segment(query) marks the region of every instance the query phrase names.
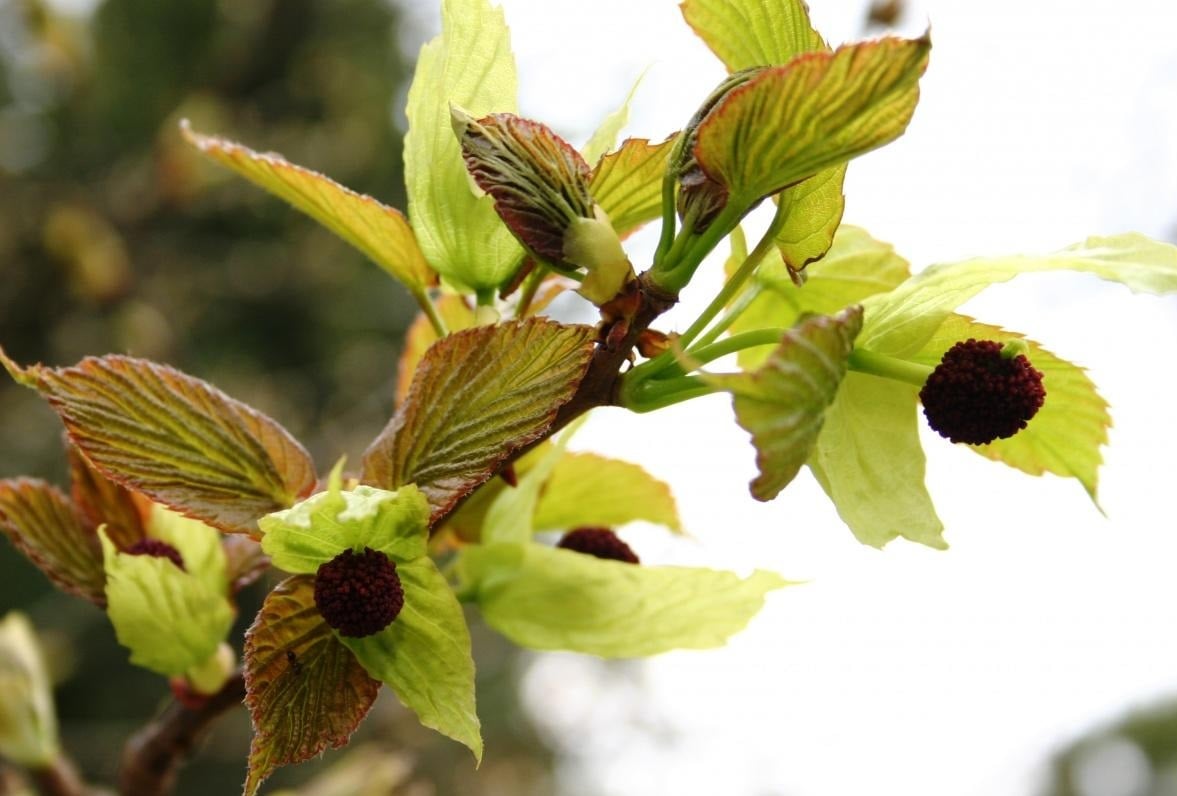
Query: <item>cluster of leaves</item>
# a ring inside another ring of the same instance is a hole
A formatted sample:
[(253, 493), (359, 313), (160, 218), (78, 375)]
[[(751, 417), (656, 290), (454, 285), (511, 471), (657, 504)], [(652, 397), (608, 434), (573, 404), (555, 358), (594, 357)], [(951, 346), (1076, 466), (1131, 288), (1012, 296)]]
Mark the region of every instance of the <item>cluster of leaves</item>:
[[(1150, 293), (1177, 290), (1177, 250), (1133, 235), (1094, 240), (1047, 257), (995, 259), (932, 267), (914, 276), (890, 247), (841, 222), (846, 161), (899, 137), (913, 114), (930, 40), (889, 38), (831, 49), (812, 28), (800, 0), (686, 0), (683, 15), (731, 72), (682, 131), (659, 145), (637, 138), (613, 145), (625, 111), (607, 121), (582, 154), (542, 124), (515, 116), (516, 77), (504, 16), (485, 0), (445, 0), (442, 34), (422, 50), (409, 98), (405, 159), (409, 216), (280, 158), (184, 128), (198, 149), (326, 225), (403, 283), (421, 307), (400, 364), (396, 411), (351, 475), (338, 466), (323, 483), (306, 451), (277, 423), (193, 377), (145, 360), (104, 355), (67, 368), (23, 367), (0, 354), (11, 377), (43, 394), (65, 423), (75, 468), (71, 498), (42, 481), (0, 482), (0, 518), (8, 535), (60, 585), (105, 606), (134, 661), (178, 680), (180, 689), (207, 695), (228, 675), (221, 645), (233, 615), (232, 592), (267, 564), (291, 574), (269, 594), (245, 640), (244, 673), (255, 732), (245, 793), (253, 794), (272, 770), (345, 743), (385, 683), (427, 725), (482, 754), (470, 637), (459, 602), (474, 603), (487, 623), (521, 646), (627, 657), (722, 644), (758, 611), (767, 592), (787, 584), (780, 576), (606, 561), (537, 540), (535, 532), (651, 520), (677, 531), (680, 523), (666, 487), (633, 465), (569, 451), (562, 428), (593, 407), (615, 403), (642, 412), (716, 391), (731, 393), (737, 422), (751, 434), (760, 473), (750, 487), (757, 500), (773, 499), (807, 464), (859, 540), (879, 547), (898, 536), (942, 548), (942, 529), (923, 484), (924, 461), (917, 434), (918, 391), (942, 353), (963, 338), (1022, 339), (955, 312), (986, 285), (1034, 270), (1081, 269)], [(1023, 433), (975, 449), (1026, 472), (1075, 476), (1094, 495), (1107, 409), (1081, 369), (1024, 340), (1030, 359), (1045, 376), (1048, 404)], [(403, 609), (386, 628), (359, 638), (329, 625), (316, 604), (315, 574), (347, 552), (375, 551), (394, 565), (404, 593)], [(725, 238), (732, 245), (726, 284), (699, 318), (678, 336), (649, 328)], [(560, 323), (537, 315), (552, 297), (570, 288), (601, 309), (599, 326)], [(660, 217), (662, 234), (650, 268), (637, 275), (621, 242), (630, 230)], [(739, 222), (768, 197), (776, 204), (769, 230), (749, 253)], [(169, 544), (179, 560), (137, 555), (144, 539)], [(707, 365), (734, 352), (742, 370), (713, 373)], [(152, 650), (174, 634), (179, 641), (166, 656)], [(635, 348), (650, 358), (622, 373)]]

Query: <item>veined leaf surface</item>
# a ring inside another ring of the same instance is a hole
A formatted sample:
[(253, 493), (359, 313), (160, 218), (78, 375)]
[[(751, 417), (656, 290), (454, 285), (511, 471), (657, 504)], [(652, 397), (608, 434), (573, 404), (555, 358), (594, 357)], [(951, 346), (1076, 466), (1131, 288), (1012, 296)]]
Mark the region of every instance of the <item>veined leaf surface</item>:
[(659, 218), (661, 214), (663, 177), (668, 165), (668, 158), (675, 140), (674, 136), (655, 145), (644, 139), (626, 139), (619, 149), (604, 156), (594, 170), (589, 188), (594, 199), (605, 212), (617, 233), (623, 236), (649, 221)]

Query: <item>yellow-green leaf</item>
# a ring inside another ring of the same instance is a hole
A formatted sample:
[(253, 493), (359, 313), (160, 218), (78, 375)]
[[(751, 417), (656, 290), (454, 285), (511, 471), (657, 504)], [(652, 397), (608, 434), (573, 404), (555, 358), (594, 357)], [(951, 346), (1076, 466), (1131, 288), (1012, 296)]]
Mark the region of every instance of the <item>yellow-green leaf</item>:
[(652, 144), (646, 139), (626, 139), (618, 150), (604, 156), (596, 166), (589, 188), (593, 198), (605, 212), (619, 235), (624, 235), (661, 215), (663, 178), (668, 165), (668, 159), (675, 140), (673, 136), (660, 143)]
[(270, 592), (245, 638), (245, 665), (246, 699), (254, 729), (244, 796), (252, 796), (264, 780), (278, 767), (307, 760), (330, 748), (338, 748), (345, 745), (376, 699), (380, 683), (370, 677), (352, 653), (341, 643), (316, 610), (313, 594), (314, 577), (303, 575), (287, 578)]
[(936, 514), (924, 482), (926, 459), (919, 440), (917, 412), (917, 387), (905, 383), (849, 371), (844, 378), (832, 405), (826, 411), (825, 422), (808, 465), (843, 519), (862, 543), (880, 548), (898, 536), (938, 549), (947, 547), (942, 537), (943, 526)]
[(544, 486), (534, 513), (532, 524), (536, 531), (570, 529), (581, 526), (613, 527), (640, 520), (662, 525), (676, 532), (682, 532), (681, 522), (670, 487), (635, 464), (590, 453), (568, 453), (558, 460)]
[(428, 498), (434, 520), (449, 511), (457, 501), (488, 479), (512, 453), (542, 437), (554, 419), (558, 409), (572, 397), (584, 375), (595, 348), (596, 330), (590, 326), (558, 324), (541, 317), (489, 326), (481, 326), (447, 336), (430, 348), (418, 367), (406, 400), (364, 456), (364, 482), (390, 490), (413, 482)]
[(784, 65), (767, 68), (725, 94), (697, 128), (693, 156), (704, 172), (730, 193), (729, 201), (744, 208), (793, 184), (896, 139), (906, 128), (918, 99), (918, 80), (927, 65), (930, 40), (883, 39), (844, 46), (833, 52), (813, 52), (801, 55)]
[(723, 646), (729, 637), (742, 630), (762, 606), (766, 593), (789, 584), (774, 573), (758, 569), (745, 580), (731, 572), (700, 568), (647, 566), (600, 559), (576, 552), (529, 543), (472, 546), (462, 551), (459, 567), (464, 597), (477, 603), (486, 623), (519, 645), (542, 650), (570, 650), (609, 658), (649, 656), (675, 649), (705, 649)]
[(52, 770), (61, 753), (50, 673), (45, 654), (41, 648), (30, 621), (24, 614), (13, 611), (6, 614), (0, 621), (0, 756), (15, 764), (35, 770)]
[(316, 172), (290, 163), (276, 153), (259, 153), (232, 141), (195, 132), (184, 122), (181, 127), (185, 137), (205, 155), (225, 166), (314, 219), (360, 251), (415, 293), (436, 281), (436, 276), (426, 263), (409, 224), (401, 213), (369, 196), (357, 193)]
[(582, 149), (582, 155), (589, 164), (597, 164), (606, 153), (612, 150), (621, 131), (628, 122), (630, 105), (641, 81), (640, 76), (634, 83), (621, 106), (605, 118)]
[(723, 62), (730, 72), (761, 65), (784, 64), (799, 54), (825, 48), (825, 42), (811, 25), (806, 4), (801, 0), (685, 0), (680, 7), (686, 21)]
[(1097, 492), (1098, 470), (1102, 460), (1101, 447), (1108, 442), (1107, 430), (1111, 423), (1108, 407), (1083, 369), (1060, 358), (1018, 334), (953, 313), (912, 359), (934, 367), (947, 349), (959, 341), (971, 338), (1000, 341), (1023, 340), (1029, 346), (1025, 354), (1034, 368), (1042, 372), (1047, 401), (1026, 427), (1010, 438), (996, 440), (988, 445), (968, 446), (976, 452), (1032, 475), (1052, 474), (1077, 478), (1094, 501)]
[(445, 0), (442, 5), (442, 34), (425, 45), (420, 52), (408, 97), (407, 113), (409, 128), (404, 141), (405, 176), (411, 223), (426, 260), (451, 284), (478, 292), (494, 289), (510, 278), (523, 252), (496, 214), (491, 199), (473, 193), (451, 125), (450, 106), (455, 105), (478, 117), (494, 112), (516, 112), (517, 79), (508, 31), (501, 8), (492, 7), (487, 0)]
[(105, 605), (105, 581), (101, 550), (95, 531), (85, 527), (68, 498), (52, 485), (37, 479), (20, 478), (0, 481), (0, 529), (14, 546), (42, 571), (59, 588), (100, 605)]
[(1088, 238), (1085, 242), (1046, 256), (1015, 256), (975, 259), (957, 263), (929, 267), (889, 293), (865, 301), (865, 325), (858, 345), (878, 353), (903, 357), (919, 352), (953, 310), (992, 284), (1007, 281), (1022, 273), (1049, 271), (1075, 271), (1092, 273), (1106, 280), (1120, 282), (1136, 292), (1159, 294), (1177, 292), (1177, 246), (1152, 240), (1140, 234), (1128, 233), (1115, 236)]
[(256, 533), (256, 518), (291, 504), (311, 491), (317, 481), (312, 461), (302, 446), (274, 421), (202, 381), (160, 364), (138, 359), (115, 355), (86, 359), (71, 368), (31, 367), (23, 371), (35, 378), (37, 388), (60, 415), (73, 442), (104, 475), (167, 506), (226, 531)]
[(737, 422), (750, 433), (757, 452), (758, 477), (751, 484), (752, 496), (763, 501), (771, 500), (794, 478), (813, 450), (824, 421), (825, 412), (833, 401), (847, 368), (847, 360), (862, 322), (861, 307), (852, 307), (835, 316), (813, 315), (789, 330), (763, 366), (752, 372), (709, 379), (732, 393)]
[(785, 220), (775, 238), (778, 249), (786, 265), (793, 271), (801, 271), (810, 263), (824, 256), (830, 250), (841, 221), (845, 205), (843, 186), (847, 165), (843, 163), (830, 169), (826, 169), (780, 192), (777, 196)]

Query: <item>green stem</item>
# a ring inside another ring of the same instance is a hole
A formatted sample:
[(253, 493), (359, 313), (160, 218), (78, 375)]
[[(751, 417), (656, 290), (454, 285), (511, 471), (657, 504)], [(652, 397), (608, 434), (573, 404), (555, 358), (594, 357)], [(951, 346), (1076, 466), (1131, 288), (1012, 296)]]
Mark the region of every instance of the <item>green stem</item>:
[(697, 346), (706, 346), (716, 341), (721, 335), (727, 331), (761, 294), (762, 290), (759, 284), (753, 283), (749, 288), (739, 295), (732, 307), (723, 315), (696, 341)]
[(672, 378), (652, 380), (635, 383), (623, 382), (620, 397), (620, 404), (634, 412), (643, 413), (659, 409), (694, 398), (714, 393), (721, 389), (699, 376), (680, 376)]
[(848, 367), (852, 370), (912, 384), (922, 387), (933, 370), (931, 366), (900, 359), (862, 349), (855, 348), (851, 353), (848, 360)]
[(444, 337), (448, 334), (448, 329), (444, 321), (438, 313), (436, 307), (424, 289), (414, 289), (412, 294), (423, 312), (429, 320), (432, 327), (439, 338)]
[(668, 254), (675, 238), (676, 228), (676, 210), (674, 192), (676, 179), (671, 169), (668, 165), (663, 177), (662, 188), (662, 225), (659, 242), (652, 262), (657, 266)]
[(515, 311), (515, 318), (522, 318), (527, 316), (530, 306), (547, 271), (542, 265), (537, 264), (533, 271), (525, 279)]

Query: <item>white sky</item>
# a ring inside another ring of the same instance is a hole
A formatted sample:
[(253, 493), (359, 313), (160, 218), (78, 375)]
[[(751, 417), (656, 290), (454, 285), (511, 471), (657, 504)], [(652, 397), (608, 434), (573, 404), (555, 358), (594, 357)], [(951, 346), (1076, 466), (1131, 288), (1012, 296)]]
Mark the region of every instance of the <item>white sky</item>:
[[(1075, 483), (1023, 476), (928, 434), (929, 486), (945, 524), (951, 551), (936, 552), (898, 541), (880, 553), (857, 544), (806, 472), (775, 503), (757, 504), (746, 493), (754, 455), (723, 397), (714, 397), (649, 416), (599, 411), (575, 444), (637, 461), (674, 485), (693, 542), (674, 542), (652, 529), (634, 528), (626, 535), (646, 561), (768, 568), (811, 583), (776, 593), (749, 629), (720, 652), (668, 654), (641, 664), (608, 665), (575, 655), (537, 655), (525, 677), (525, 692), (541, 725), (571, 753), (560, 775), (566, 796), (655, 794), (1031, 794), (1053, 749), (1128, 709), (1177, 692), (1177, 646), (1172, 625), (1177, 596), (1177, 530), (1168, 503), (1177, 480), (1172, 341), (1177, 340), (1177, 299), (1134, 296), (1089, 276), (1030, 276), (991, 290), (964, 309), (980, 317), (1027, 333), (1086, 367), (1112, 405), (1114, 424), (1102, 474), (1100, 515)], [(1161, 237), (1177, 228), (1177, 8), (1173, 0), (1123, 0), (1117, 3), (916, 0), (903, 21), (910, 33), (932, 24), (934, 48), (920, 106), (906, 137), (853, 163), (847, 183), (846, 219), (895, 244), (917, 267), (974, 255), (1050, 251), (1092, 235), (1134, 230)], [(724, 72), (667, 0), (504, 0), (521, 72), (521, 109), (580, 144), (647, 67), (626, 134), (660, 139), (681, 125)], [(864, 2), (812, 0), (815, 23), (834, 43), (863, 37)], [(664, 328), (686, 326), (717, 281), (694, 286)], [(413, 15), (425, 30), (437, 27), (434, 4), (414, 2)], [(635, 265), (649, 256), (651, 235), (631, 240)], [(1097, 796), (1129, 796), (1134, 791), (1107, 786)]]

